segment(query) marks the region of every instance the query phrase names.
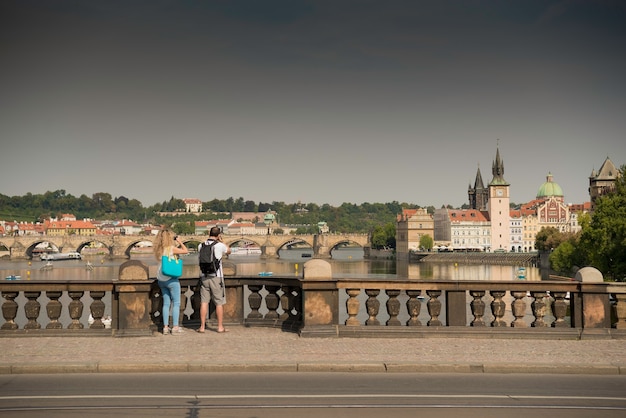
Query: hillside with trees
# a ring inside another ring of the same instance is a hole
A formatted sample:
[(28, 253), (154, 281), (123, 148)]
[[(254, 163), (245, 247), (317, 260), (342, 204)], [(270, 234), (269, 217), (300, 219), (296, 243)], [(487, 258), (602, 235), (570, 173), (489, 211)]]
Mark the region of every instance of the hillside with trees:
[[(327, 204), (320, 205), (313, 203), (257, 202), (241, 198), (215, 199), (203, 203), (203, 212), (199, 214), (182, 214), (175, 217), (161, 215), (164, 213), (185, 211), (184, 201), (173, 196), (159, 204), (148, 207), (144, 207), (139, 200), (122, 196), (116, 197), (104, 192), (95, 193), (90, 197), (84, 194), (78, 197), (69, 194), (64, 190), (57, 190), (40, 194), (29, 193), (23, 196), (8, 196), (0, 194), (0, 219), (14, 221), (39, 222), (68, 213), (75, 215), (77, 219), (119, 220), (131, 219), (139, 223), (168, 224), (175, 222), (179, 225), (186, 223), (192, 228), (194, 221), (230, 218), (233, 212), (258, 212), (262, 222), (262, 214), (270, 210), (274, 212), (279, 223), (296, 226), (298, 233), (317, 233), (317, 223), (325, 220), (333, 233), (369, 233), (376, 237), (374, 244), (375, 248), (395, 247), (395, 224), (397, 214), (401, 213), (403, 208), (416, 208), (420, 206), (414, 204), (394, 202), (386, 203), (367, 203), (360, 204), (344, 203), (338, 207)], [(429, 212), (434, 213), (434, 207), (429, 207)]]

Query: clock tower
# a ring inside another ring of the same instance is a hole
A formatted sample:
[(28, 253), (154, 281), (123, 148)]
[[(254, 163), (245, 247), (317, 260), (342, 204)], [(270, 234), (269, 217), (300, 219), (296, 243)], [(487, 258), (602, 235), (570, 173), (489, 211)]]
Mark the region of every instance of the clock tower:
[(503, 177), (504, 171), (504, 165), (497, 148), (496, 158), (492, 166), (493, 179), (488, 185), (489, 190), (488, 211), (490, 219), (491, 229), (491, 251), (502, 250), (509, 252), (510, 236), (510, 204), (509, 185)]

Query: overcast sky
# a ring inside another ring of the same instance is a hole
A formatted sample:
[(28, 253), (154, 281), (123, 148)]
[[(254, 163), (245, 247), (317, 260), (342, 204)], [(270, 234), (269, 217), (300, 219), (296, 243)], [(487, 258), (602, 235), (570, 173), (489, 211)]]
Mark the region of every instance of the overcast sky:
[(467, 190), (479, 166), (486, 185), (492, 178), (491, 168), (498, 145), (514, 203), (532, 201), (550, 171), (570, 204), (588, 201), (589, 175), (609, 157), (618, 167), (626, 163), (626, 3), (620, 0), (560, 1), (538, 0), (337, 1), (263, 0), (108, 1), (4, 0), (0, 4), (0, 193), (11, 196), (63, 189), (76, 197), (101, 192), (138, 199), (146, 207), (173, 197), (208, 200), (232, 197), (261, 202), (332, 204), (395, 201), (437, 206), (467, 204)]

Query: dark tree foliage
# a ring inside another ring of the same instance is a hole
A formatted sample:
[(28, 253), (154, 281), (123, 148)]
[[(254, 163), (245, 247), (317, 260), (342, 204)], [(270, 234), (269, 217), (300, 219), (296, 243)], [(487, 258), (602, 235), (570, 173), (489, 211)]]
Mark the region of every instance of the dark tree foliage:
[[(314, 203), (303, 204), (299, 202), (291, 204), (278, 201), (257, 203), (242, 198), (214, 199), (203, 203), (203, 214), (186, 214), (173, 217), (160, 215), (160, 213), (185, 211), (185, 205), (182, 199), (172, 196), (167, 200), (146, 208), (138, 200), (123, 196), (113, 197), (110, 193), (102, 192), (94, 193), (91, 197), (84, 195), (76, 197), (63, 190), (55, 190), (37, 196), (29, 193), (24, 196), (15, 196), (11, 197), (0, 194), (0, 219), (30, 222), (40, 222), (51, 217), (59, 217), (67, 212), (73, 214), (79, 219), (85, 218), (96, 219), (130, 219), (140, 222), (150, 222), (154, 224), (180, 225), (193, 225), (193, 221), (221, 219), (228, 217), (234, 212), (259, 212), (259, 221), (263, 221), (263, 213), (270, 211), (276, 213), (276, 220), (282, 224), (295, 225), (301, 231), (308, 233), (317, 233), (317, 222), (326, 221), (331, 233), (376, 233), (381, 245), (395, 248), (395, 223), (397, 215), (405, 208), (416, 208), (420, 206), (395, 201), (387, 203), (374, 203), (366, 202), (362, 204), (344, 203), (337, 207), (326, 204), (319, 205)], [(189, 230), (189, 226), (181, 227), (181, 230)]]
[(617, 179), (615, 191), (599, 198), (589, 224), (583, 225), (578, 248), (578, 254), (583, 256), (588, 265), (598, 268), (608, 280), (626, 281), (626, 166), (621, 166), (620, 175)]
[(582, 228), (579, 234), (567, 237), (556, 248), (550, 256), (551, 265), (554, 270), (567, 273), (584, 266), (591, 266), (597, 268), (608, 281), (626, 281), (626, 166), (622, 166), (616, 182), (615, 190), (601, 197), (596, 201), (595, 210), (590, 216), (586, 215), (578, 218)]

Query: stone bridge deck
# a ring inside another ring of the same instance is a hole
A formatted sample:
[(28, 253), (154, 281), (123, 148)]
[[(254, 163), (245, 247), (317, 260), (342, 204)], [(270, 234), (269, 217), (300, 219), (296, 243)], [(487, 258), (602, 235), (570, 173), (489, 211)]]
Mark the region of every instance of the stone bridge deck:
[[(116, 258), (129, 258), (132, 249), (140, 242), (150, 242), (154, 241), (154, 236), (132, 235), (118, 235), (110, 236), (92, 235), (88, 236), (78, 235), (54, 236), (39, 235), (31, 236), (0, 237), (0, 246), (4, 246), (10, 250), (10, 259), (31, 259), (36, 246), (42, 243), (47, 242), (57, 247), (60, 252), (80, 251), (94, 242), (101, 244), (107, 249), (109, 257)], [(279, 249), (287, 245), (298, 242), (304, 243), (314, 249), (314, 258), (331, 258), (331, 250), (342, 244), (357, 245), (365, 249), (369, 249), (369, 236), (365, 234), (319, 234), (315, 235), (224, 235), (224, 241), (229, 245), (243, 241), (251, 242), (259, 246), (262, 251), (261, 258), (277, 258)], [(207, 239), (207, 235), (183, 235), (184, 243), (198, 243)]]

